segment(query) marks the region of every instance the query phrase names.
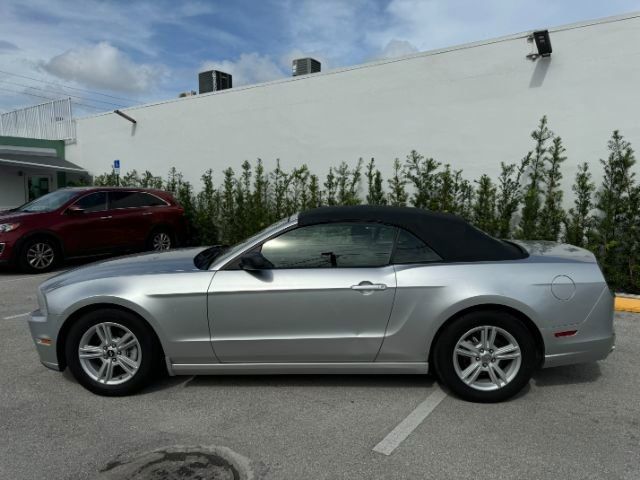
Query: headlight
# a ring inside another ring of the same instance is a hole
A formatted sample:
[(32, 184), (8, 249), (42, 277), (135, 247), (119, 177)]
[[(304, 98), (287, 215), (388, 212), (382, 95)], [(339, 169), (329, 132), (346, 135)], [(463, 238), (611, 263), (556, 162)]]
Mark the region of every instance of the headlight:
[(3, 233), (10, 232), (18, 228), (21, 225), (18, 223), (8, 223), (4, 224), (0, 224), (0, 233)]

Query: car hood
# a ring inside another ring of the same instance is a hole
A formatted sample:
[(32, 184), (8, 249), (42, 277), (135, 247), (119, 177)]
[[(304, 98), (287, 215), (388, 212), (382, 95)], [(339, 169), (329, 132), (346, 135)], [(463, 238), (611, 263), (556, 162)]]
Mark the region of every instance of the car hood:
[(29, 217), (39, 214), (43, 212), (20, 212), (8, 210), (0, 211), (0, 223), (5, 223), (18, 222), (25, 217)]
[(513, 240), (512, 242), (518, 245), (526, 250), (534, 261), (567, 261), (590, 263), (596, 263), (596, 259), (593, 253), (585, 249), (573, 245), (541, 240), (531, 241)]
[(53, 277), (44, 282), (40, 287), (44, 292), (56, 289), (66, 285), (98, 279), (120, 277), (199, 271), (194, 262), (194, 257), (206, 248), (204, 247), (179, 249), (164, 252), (154, 252), (123, 257), (91, 264), (67, 271)]

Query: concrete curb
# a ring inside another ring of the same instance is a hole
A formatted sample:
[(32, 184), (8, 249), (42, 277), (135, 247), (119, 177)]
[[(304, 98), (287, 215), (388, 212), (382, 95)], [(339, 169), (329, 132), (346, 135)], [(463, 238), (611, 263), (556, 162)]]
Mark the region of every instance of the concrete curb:
[(622, 312), (640, 313), (640, 296), (635, 295), (621, 294), (616, 294), (615, 303), (615, 311)]

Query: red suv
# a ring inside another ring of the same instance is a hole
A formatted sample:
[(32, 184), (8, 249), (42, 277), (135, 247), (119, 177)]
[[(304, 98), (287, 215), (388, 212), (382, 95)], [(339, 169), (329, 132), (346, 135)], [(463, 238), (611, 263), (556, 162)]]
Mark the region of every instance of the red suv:
[(47, 272), (66, 258), (107, 254), (133, 250), (167, 250), (183, 241), (186, 234), (186, 221), (183, 209), (169, 193), (158, 190), (131, 188), (90, 187), (60, 189), (12, 210), (0, 212), (0, 263), (17, 263), (22, 269), (32, 272)]

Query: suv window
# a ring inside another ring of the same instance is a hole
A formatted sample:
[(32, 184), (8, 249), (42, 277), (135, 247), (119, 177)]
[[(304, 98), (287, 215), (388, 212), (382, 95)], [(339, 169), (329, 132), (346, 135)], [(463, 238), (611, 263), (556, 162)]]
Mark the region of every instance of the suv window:
[(405, 230), (400, 229), (393, 257), (393, 264), (421, 263), (441, 261), (443, 259), (421, 240)]
[(107, 209), (107, 196), (106, 192), (97, 192), (88, 195), (79, 199), (74, 205), (82, 209), (86, 212), (96, 212), (103, 211)]
[(266, 242), (262, 245), (261, 254), (278, 269), (293, 268), (326, 268), (339, 267), (346, 268), (383, 266), (389, 263), (397, 228), (378, 224), (355, 223), (351, 224), (322, 224), (303, 227), (292, 230)]
[(111, 209), (128, 208), (137, 208), (155, 206), (166, 205), (166, 202), (155, 196), (147, 193), (141, 192), (114, 191), (109, 193), (109, 201)]

